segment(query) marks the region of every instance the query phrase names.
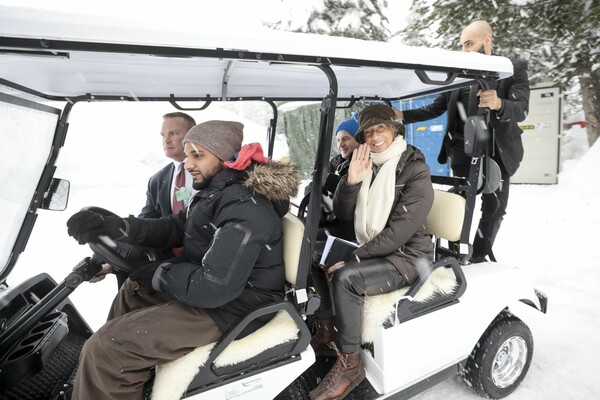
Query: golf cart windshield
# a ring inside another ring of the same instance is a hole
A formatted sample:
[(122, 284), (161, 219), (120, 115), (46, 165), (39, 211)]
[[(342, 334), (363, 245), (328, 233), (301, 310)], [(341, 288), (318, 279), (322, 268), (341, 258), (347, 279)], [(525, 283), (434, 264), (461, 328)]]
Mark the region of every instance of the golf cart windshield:
[[(35, 214), (28, 211), (32, 208), (36, 208), (36, 204), (31, 204), (33, 199), (40, 199), (37, 195), (39, 183), (47, 161), (51, 153), (53, 138), (60, 112), (56, 109), (2, 93), (0, 93), (0, 119), (2, 123), (2, 146), (0, 150), (0, 185), (2, 189), (0, 196), (0, 208), (3, 213), (3, 222), (0, 226), (0, 266), (5, 266), (12, 262), (12, 251), (15, 243), (26, 242), (27, 238), (35, 220)], [(21, 226), (28, 226), (24, 231)]]

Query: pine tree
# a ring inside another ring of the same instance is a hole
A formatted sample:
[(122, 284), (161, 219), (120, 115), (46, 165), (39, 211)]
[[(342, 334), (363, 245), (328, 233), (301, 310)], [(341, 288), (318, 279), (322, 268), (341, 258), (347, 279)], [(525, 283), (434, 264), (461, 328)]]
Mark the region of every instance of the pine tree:
[(410, 12), (421, 17), (413, 18), (401, 35), (408, 44), (425, 44), (452, 49), (458, 48), (460, 34), (463, 28), (476, 19), (483, 19), (490, 23), (494, 31), (494, 53), (505, 56), (522, 58), (528, 61), (531, 82), (550, 81), (558, 83), (563, 90), (579, 84), (581, 88), (584, 109), (588, 122), (588, 138), (591, 146), (598, 137), (599, 133), (598, 120), (600, 116), (600, 6), (597, 0), (548, 0), (521, 2), (510, 0), (437, 0), (415, 0)]
[(368, 40), (387, 41), (391, 35), (387, 26), (388, 20), (384, 13), (387, 6), (387, 0), (321, 0), (314, 2), (314, 8), (310, 11), (306, 22), (299, 21), (297, 17), (298, 11), (297, 2), (286, 0), (281, 1), (289, 6), (289, 15), (294, 15), (294, 19), (290, 18), (266, 25), (276, 28), (296, 32), (312, 33), (346, 37)]

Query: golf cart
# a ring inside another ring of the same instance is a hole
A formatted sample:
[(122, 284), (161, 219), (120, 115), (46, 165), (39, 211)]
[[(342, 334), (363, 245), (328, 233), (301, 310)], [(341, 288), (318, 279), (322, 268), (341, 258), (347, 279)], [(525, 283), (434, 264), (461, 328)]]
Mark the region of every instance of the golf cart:
[[(170, 32), (156, 28), (132, 29), (123, 21), (84, 21), (55, 14), (35, 15), (16, 8), (0, 13), (0, 113), (2, 117), (1, 184), (0, 208), (6, 213), (0, 232), (0, 395), (2, 399), (59, 399), (75, 374), (79, 352), (92, 331), (68, 296), (98, 272), (97, 263), (87, 256), (59, 283), (46, 273), (31, 277), (13, 288), (5, 283), (22, 253), (34, 227), (38, 209), (65, 210), (69, 183), (53, 176), (69, 129), (69, 118), (80, 103), (126, 102), (164, 102), (185, 111), (184, 103), (194, 102), (199, 109), (220, 101), (264, 101), (274, 112), (267, 129), (268, 155), (273, 156), (279, 101), (321, 101), (320, 124), (312, 180), (314, 189), (324, 185), (337, 108), (356, 102), (389, 102), (511, 76), (513, 66), (506, 58), (417, 48), (400, 48), (391, 44), (278, 32), (232, 37), (230, 32)], [(469, 236), (481, 167), (485, 170), (490, 132), (476, 128), (470, 147), (475, 161), (468, 179), (435, 178), (435, 201), (426, 225), (436, 245), (436, 264), (422, 272), (418, 282), (405, 290), (366, 299), (362, 355), (368, 377), (346, 398), (353, 399), (406, 399), (458, 373), (476, 392), (494, 398), (505, 397), (515, 390), (524, 378), (532, 360), (533, 338), (530, 328), (546, 310), (547, 296), (528, 285), (516, 268), (498, 263), (469, 264)], [(157, 367), (145, 395), (153, 399), (306, 399), (331, 364), (331, 359), (316, 356), (309, 345), (311, 334), (308, 323), (320, 300), (308, 281), (320, 212), (320, 190), (312, 190), (305, 209), (283, 217), (286, 282), (286, 300), (254, 311), (216, 343), (196, 349), (180, 359)], [(108, 244), (91, 244), (91, 252), (125, 272), (135, 267)], [(252, 320), (264, 315), (275, 315), (264, 327), (241, 339), (237, 337)], [(64, 226), (56, 226), (57, 235), (66, 234)]]

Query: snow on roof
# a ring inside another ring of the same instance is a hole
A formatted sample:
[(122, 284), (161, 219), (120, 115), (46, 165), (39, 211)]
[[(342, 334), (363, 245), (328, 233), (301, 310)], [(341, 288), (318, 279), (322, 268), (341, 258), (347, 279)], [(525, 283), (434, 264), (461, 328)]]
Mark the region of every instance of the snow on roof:
[[(326, 96), (329, 88), (327, 77), (314, 64), (331, 64), (338, 79), (339, 97), (377, 97), (396, 98), (438, 89), (439, 85), (425, 84), (415, 76), (414, 69), (425, 69), (435, 80), (445, 80), (448, 72), (462, 73), (467, 76), (483, 72), (496, 74), (501, 78), (512, 75), (512, 65), (507, 58), (438, 49), (410, 47), (395, 43), (374, 42), (355, 39), (269, 30), (265, 28), (243, 28), (241, 32), (217, 19), (175, 27), (159, 20), (148, 22), (123, 18), (97, 17), (16, 7), (0, 7), (0, 77), (49, 95), (70, 97), (90, 93), (98, 95), (117, 95), (137, 97), (164, 97), (172, 94), (179, 97), (249, 97), (290, 98), (317, 99)], [(54, 56), (43, 57), (2, 52), (15, 49), (15, 44), (7, 45), (9, 38), (29, 39), (44, 52), (55, 51)], [(87, 43), (89, 47), (100, 44), (154, 47), (128, 52), (121, 48), (114, 52), (77, 46), (70, 47), (71, 42)], [(201, 59), (194, 50), (227, 51), (224, 58)], [(187, 56), (160, 56), (163, 48), (187, 51)], [(39, 45), (42, 39), (49, 43), (50, 50)], [(458, 77), (455, 83), (466, 81)], [(264, 53), (265, 59), (257, 60)]]

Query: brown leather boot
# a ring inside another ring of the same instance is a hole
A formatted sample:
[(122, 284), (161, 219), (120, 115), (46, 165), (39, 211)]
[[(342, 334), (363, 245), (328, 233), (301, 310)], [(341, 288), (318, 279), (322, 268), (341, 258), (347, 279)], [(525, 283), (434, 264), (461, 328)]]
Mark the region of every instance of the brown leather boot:
[(315, 319), (313, 325), (314, 336), (312, 338), (310, 343), (317, 356), (336, 356), (336, 352), (328, 345), (332, 342), (335, 342), (337, 336), (335, 328), (335, 321), (333, 317), (321, 320), (319, 319)]
[(316, 388), (310, 392), (310, 400), (340, 400), (345, 398), (365, 377), (364, 365), (359, 352), (345, 353), (341, 353), (337, 348), (333, 342), (332, 345), (338, 355), (336, 362), (329, 372)]

